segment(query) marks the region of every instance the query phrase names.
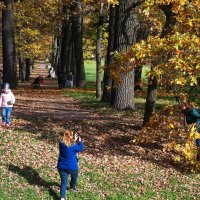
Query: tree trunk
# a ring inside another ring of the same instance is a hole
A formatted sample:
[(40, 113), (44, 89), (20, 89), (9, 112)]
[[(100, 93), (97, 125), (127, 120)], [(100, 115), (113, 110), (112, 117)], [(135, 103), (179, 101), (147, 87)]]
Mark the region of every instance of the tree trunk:
[(69, 62), (70, 60), (70, 50), (72, 29), (72, 25), (71, 18), (69, 16), (69, 9), (71, 9), (67, 6), (65, 6), (64, 11), (65, 11), (65, 15), (66, 17), (64, 23), (63, 21), (62, 34), (62, 38), (61, 55), (61, 63), (62, 71), (66, 77), (68, 76), (70, 71), (70, 67), (71, 67)]
[(58, 48), (56, 56), (56, 66), (55, 70), (56, 68), (56, 73), (57, 75), (61, 73), (63, 73), (62, 70), (63, 69), (61, 65), (61, 52), (62, 40), (60, 39), (56, 41), (58, 42)]
[(103, 24), (102, 20), (103, 16), (103, 5), (105, 5), (101, 2), (100, 6), (99, 19), (97, 30), (96, 48), (96, 98), (100, 98), (101, 94), (101, 50), (102, 34), (102, 30)]
[(122, 81), (120, 86), (116, 88), (116, 91), (114, 105), (113, 107), (119, 109), (135, 109), (134, 100), (134, 70), (130, 71), (132, 72), (122, 74), (121, 77), (121, 79)]
[(68, 57), (68, 66), (66, 72), (67, 77), (69, 74), (69, 72), (72, 72), (74, 76), (73, 69), (74, 68), (72, 58), (73, 54), (72, 50), (73, 52), (73, 44), (72, 29), (72, 20), (70, 23), (69, 30), (69, 34), (70, 32), (69, 37), (68, 52), (67, 59)]
[(173, 13), (172, 8), (172, 4), (168, 4), (170, 5), (163, 5), (159, 6), (162, 10), (164, 13), (166, 17), (165, 23), (160, 37), (162, 38), (166, 36), (166, 35), (170, 33), (173, 27), (176, 23), (177, 19), (176, 21), (176, 15), (177, 14)]
[(102, 98), (101, 100), (104, 102), (110, 102), (111, 100), (111, 89), (112, 81), (110, 77), (109, 69), (109, 65), (111, 64), (113, 60), (113, 56), (112, 52), (114, 52), (114, 37), (115, 25), (115, 21), (116, 7), (110, 6), (109, 24), (109, 30), (108, 45), (107, 54), (106, 65), (106, 69), (104, 71), (104, 81), (103, 79), (104, 84)]
[(2, 38), (3, 58), (3, 81), (9, 83), (11, 87), (12, 88), (18, 87), (17, 86), (17, 81), (16, 62), (16, 53), (15, 49), (14, 30), (14, 23), (13, 4), (14, 0), (3, 0), (3, 4), (4, 4), (2, 11)]
[(25, 74), (26, 68), (25, 61), (22, 55), (18, 57), (19, 63), (19, 80), (22, 82), (26, 81), (25, 80)]
[(32, 58), (30, 58), (30, 73), (31, 75), (33, 68), (34, 70), (34, 59)]
[(54, 37), (53, 46), (52, 61), (51, 65), (52, 65), (57, 75), (58, 63), (60, 59), (61, 45), (61, 39), (60, 39), (56, 37), (55, 39)]
[[(136, 15), (134, 15), (131, 13), (129, 8), (131, 7), (134, 1), (132, 0), (120, 0), (118, 8), (117, 6), (116, 23), (116, 32), (115, 40), (114, 44), (118, 52), (128, 52), (128, 51), (132, 46), (135, 41), (136, 43), (136, 37), (137, 31), (139, 27), (139, 23)], [(114, 101), (113, 108), (120, 109), (135, 109), (134, 96), (134, 69), (129, 72), (125, 73), (124, 73), (120, 75), (121, 81), (120, 85), (116, 87), (116, 93)], [(126, 63), (127, 67), (129, 66), (128, 62), (127, 64)]]
[[(74, 83), (76, 83), (76, 78), (77, 76), (76, 73), (77, 75), (76, 70), (77, 69), (76, 66), (75, 51), (74, 47), (74, 43), (72, 42), (71, 47), (72, 51), (71, 49), (71, 70), (74, 76)], [(74, 40), (72, 35), (72, 41)]]
[(67, 27), (66, 23), (67, 22), (63, 23), (62, 30), (62, 41), (61, 50), (60, 61), (61, 65), (61, 69), (59, 69), (59, 72), (63, 74), (64, 74), (64, 70), (66, 67), (66, 56), (67, 58), (66, 54), (67, 56), (66, 50), (67, 52), (67, 46), (68, 40), (67, 36), (68, 32), (67, 31)]
[(134, 69), (135, 71), (135, 78), (134, 89), (135, 91), (138, 90), (142, 91), (142, 85), (141, 87), (142, 81), (142, 66), (139, 66)]
[(30, 80), (30, 66), (31, 68), (30, 63), (30, 58), (26, 58), (26, 69), (25, 80), (28, 81)]
[(56, 58), (57, 46), (57, 39), (55, 36), (52, 41), (52, 47), (51, 60), (51, 66), (53, 66), (54, 68), (56, 61), (55, 63)]
[(56, 74), (58, 74), (58, 71), (61, 65), (60, 66), (61, 61), (60, 63), (61, 53), (61, 46), (62, 42), (61, 38), (56, 37), (54, 40), (53, 47), (52, 59), (52, 63), (51, 63), (53, 68), (54, 68)]
[(83, 56), (83, 47), (82, 43), (83, 29), (83, 17), (81, 11), (82, 13), (82, 4), (79, 2), (74, 2), (74, 11), (76, 11), (76, 14), (73, 15), (73, 25), (72, 23), (73, 31), (74, 45), (76, 64), (76, 85), (78, 88), (82, 88), (85, 87), (86, 82), (85, 77), (84, 63)]
[(149, 79), (148, 88), (147, 96), (146, 100), (145, 109), (143, 125), (144, 125), (149, 122), (150, 118), (155, 111), (155, 105), (157, 97), (157, 79), (155, 76)]
[[(146, 125), (150, 120), (150, 118), (155, 111), (155, 108), (157, 96), (157, 77), (155, 76), (148, 81), (150, 81), (148, 85), (148, 91), (146, 100), (145, 111), (144, 116), (143, 125)], [(172, 11), (172, 5), (170, 4), (168, 5), (163, 5), (159, 7), (163, 10), (163, 11), (166, 17), (166, 21), (161, 34), (161, 38), (166, 36), (171, 30), (174, 25), (175, 25), (176, 21), (175, 15)], [(152, 68), (153, 70), (153, 65)]]

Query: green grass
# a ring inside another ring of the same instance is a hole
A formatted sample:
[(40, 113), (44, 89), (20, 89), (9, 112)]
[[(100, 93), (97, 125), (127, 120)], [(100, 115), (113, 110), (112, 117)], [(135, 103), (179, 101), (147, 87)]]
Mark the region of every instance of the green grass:
[[(108, 110), (108, 112), (112, 111), (110, 109), (110, 105), (111, 104), (102, 102), (98, 99), (96, 97), (95, 91), (91, 90), (66, 90), (65, 92), (65, 96), (68, 97), (72, 97), (79, 101), (79, 103), (82, 107), (90, 109), (95, 109), (101, 112), (101, 109), (105, 114)], [(163, 106), (167, 105), (171, 105), (176, 104), (175, 98), (174, 97), (166, 96), (158, 96), (158, 98), (156, 104), (156, 108), (159, 109), (163, 108)], [(146, 97), (146, 93), (144, 92), (140, 94), (136, 94), (135, 97), (136, 110), (141, 111), (143, 111), (145, 107)], [(115, 112), (125, 112), (127, 113), (131, 112), (129, 110), (121, 111), (120, 111), (119, 110)]]
[[(174, 169), (167, 169), (145, 160), (138, 161), (139, 159), (133, 156), (113, 155), (112, 154), (106, 155), (107, 151), (105, 148), (105, 155), (100, 156), (91, 154), (87, 152), (81, 155), (79, 160), (80, 170), (80, 175), (78, 181), (78, 186), (79, 191), (76, 193), (67, 192), (67, 200), (133, 200), (166, 199), (175, 200), (184, 199), (188, 200), (196, 199), (200, 199), (199, 186), (200, 174), (194, 174), (188, 175), (186, 174), (182, 175)], [(12, 132), (4, 131), (0, 134), (0, 154), (1, 158), (0, 169), (0, 200), (9, 200), (59, 200), (59, 189), (60, 179), (56, 168), (57, 156), (58, 151), (56, 139), (50, 141), (49, 143), (47, 139), (41, 138), (41, 134), (46, 133), (48, 129), (43, 130), (44, 133), (38, 132), (37, 129), (42, 123), (44, 129), (47, 125), (51, 128), (50, 122), (46, 123), (40, 121), (40, 123), (33, 118), (28, 124), (27, 128), (34, 127), (35, 131), (27, 129), (18, 131), (14, 129)], [(85, 104), (91, 107), (91, 101), (97, 102), (93, 106), (102, 108), (107, 105), (98, 103), (95, 99), (94, 92), (89, 90), (72, 92), (73, 90), (65, 95), (73, 95), (78, 99), (85, 100)], [(88, 139), (86, 148), (90, 151), (94, 150), (89, 145), (92, 138), (92, 133)], [(136, 104), (144, 103), (144, 98), (140, 96), (137, 100)], [(104, 113), (111, 113), (109, 109), (105, 107)], [(54, 133), (50, 129), (48, 136)], [(129, 164), (132, 159), (137, 161)], [(163, 97), (163, 102), (167, 100)], [(101, 123), (99, 120), (97, 123)], [(97, 133), (95, 136), (98, 137)]]
[[(142, 173), (134, 177), (132, 172), (127, 170), (123, 172), (114, 171), (110, 171), (109, 166), (105, 166), (106, 171), (102, 170), (100, 165), (96, 166), (88, 160), (81, 158), (80, 161), (80, 174), (78, 182), (78, 186), (79, 191), (75, 193), (67, 192), (67, 200), (84, 200), (88, 199), (95, 200), (132, 200), (167, 199), (171, 200), (188, 199), (198, 199), (200, 196), (198, 193), (192, 195), (192, 189), (185, 187), (185, 190), (181, 190), (184, 186), (184, 180), (179, 177), (174, 177), (172, 182), (169, 181), (164, 188), (161, 184), (161, 188), (153, 186), (159, 181), (163, 181), (162, 180), (163, 173), (159, 171), (159, 168), (156, 168), (148, 175), (153, 176), (158, 175), (157, 180), (154, 180), (147, 176), (147, 173), (144, 174)], [(16, 200), (20, 199), (24, 200), (28, 199), (33, 200), (41, 200), (39, 199), (48, 200), (59, 200), (59, 196), (58, 185), (56, 189), (46, 186), (35, 183), (35, 185), (30, 183), (30, 179), (27, 184), (28, 176), (21, 174), (20, 170), (23, 171), (23, 169), (17, 169), (19, 170), (16, 174), (12, 176), (12, 181), (7, 173), (0, 176), (3, 177), (3, 184), (0, 190), (0, 200)], [(37, 171), (43, 179), (43, 182), (49, 183), (49, 178), (43, 174), (39, 169)], [(46, 172), (50, 177), (51, 169), (45, 168)], [(189, 181), (195, 180), (195, 175), (193, 175)], [(133, 166), (128, 168), (133, 171), (135, 168)], [(59, 177), (56, 182), (59, 186)], [(142, 183), (136, 180), (145, 180)], [(192, 184), (190, 187), (193, 188)], [(174, 185), (175, 181), (177, 183)], [(147, 178), (150, 178), (148, 181)], [(86, 167), (91, 166), (88, 168)]]
[[(80, 104), (87, 107), (94, 108), (109, 107), (109, 104), (102, 103), (98, 100), (96, 99), (95, 94), (95, 90), (92, 94), (90, 91), (90, 93), (83, 91), (69, 91), (71, 92), (66, 92), (66, 95), (69, 96), (73, 97), (76, 99), (80, 100)], [(86, 88), (91, 89), (95, 89), (96, 81), (96, 61), (92, 60), (87, 60), (89, 61), (85, 61), (86, 82)], [(158, 99), (156, 103), (157, 104), (157, 108), (161, 108), (164, 105), (170, 104), (174, 104), (176, 103), (174, 98), (172, 97), (158, 96)], [(137, 95), (134, 96), (136, 97), (135, 99), (137, 108), (142, 109), (144, 109), (144, 107), (146, 96), (146, 88), (144, 88), (144, 93), (139, 96)], [(143, 67), (142, 72), (142, 79), (144, 83), (147, 83), (147, 74), (150, 70), (150, 66), (147, 66), (147, 65)], [(102, 71), (102, 82), (103, 80), (103, 69)]]
[[(84, 62), (85, 66), (86, 80), (86, 87), (89, 88), (95, 88), (96, 80), (96, 61), (92, 60), (88, 60)], [(147, 83), (147, 73), (149, 72), (150, 68), (149, 66), (144, 66), (142, 70), (142, 79), (144, 83)], [(102, 68), (101, 80), (103, 81), (103, 70)]]
[[(105, 107), (109, 107), (109, 104), (105, 104), (96, 99), (95, 94), (95, 92), (91, 93), (77, 91), (75, 92), (70, 92), (66, 95), (69, 96), (71, 96), (75, 98), (76, 99), (80, 100), (80, 102), (83, 106), (97, 108)], [(93, 89), (95, 89), (96, 75), (96, 62), (93, 60), (89, 60), (91, 61), (85, 61), (86, 81), (86, 88)], [(158, 96), (156, 104), (158, 109), (162, 108), (164, 104), (165, 105), (172, 104), (176, 104), (175, 98), (174, 97), (164, 96)], [(146, 100), (146, 88), (143, 88), (144, 90), (143, 94), (140, 94), (139, 97), (136, 93), (135, 97), (136, 107), (139, 109), (144, 109), (144, 105)], [(147, 74), (150, 70), (150, 66), (146, 65), (145, 65), (142, 70), (142, 79), (145, 84), (147, 83)], [(103, 70), (102, 72), (102, 81), (103, 79)]]
[[(96, 61), (92, 60), (88, 60), (84, 62), (85, 66), (86, 80), (86, 88), (95, 88), (96, 86)], [(103, 79), (103, 70), (102, 68), (101, 79), (102, 81)]]
[(86, 81), (87, 82), (96, 82), (96, 61), (92, 60), (87, 60), (89, 61), (85, 61), (84, 65), (85, 64)]
[[(80, 168), (80, 175), (78, 181), (78, 187), (79, 191), (76, 193), (67, 193), (67, 200), (135, 200), (164, 199), (175, 200), (183, 199), (185, 200), (200, 199), (199, 186), (200, 188), (200, 174), (182, 174), (178, 172), (173, 168), (167, 168), (153, 163), (149, 164), (150, 161), (144, 160), (140, 161), (138, 156), (136, 162), (129, 164), (127, 160), (135, 160), (134, 156), (128, 156), (107, 154), (106, 148), (103, 156), (87, 153), (94, 150), (89, 145), (93, 138), (93, 133), (86, 133), (90, 134), (87, 140), (87, 152), (81, 155), (79, 160)], [(27, 129), (16, 131), (3, 131), (0, 135), (0, 154), (1, 158), (0, 169), (0, 200), (41, 200), (59, 200), (59, 189), (60, 179), (56, 169), (57, 155), (58, 151), (57, 142), (54, 137), (55, 130), (53, 127), (49, 132), (47, 128), (41, 131), (45, 132), (42, 133), (36, 130), (43, 124), (43, 128), (51, 127), (50, 122), (42, 122), (40, 118), (37, 122), (34, 118), (29, 121)], [(103, 114), (111, 114), (109, 105), (100, 102), (95, 97), (95, 92), (91, 90), (68, 90), (65, 95), (74, 97), (80, 101), (84, 107), (101, 109)], [(145, 100), (145, 95), (139, 95), (136, 99), (136, 106), (143, 110)], [(173, 101), (168, 97), (160, 97), (159, 104), (163, 105)], [(91, 121), (88, 121), (88, 126), (92, 126)], [(112, 111), (118, 113), (122, 113), (125, 111)], [(40, 136), (46, 133), (46, 138)], [(53, 140), (47, 140), (51, 135)], [(29, 128), (34, 126), (34, 131)], [(100, 137), (97, 133), (94, 137)], [(73, 125), (73, 120), (69, 123)], [(122, 164), (128, 163), (126, 166)], [(101, 121), (96, 122), (101, 124)]]
[(145, 84), (146, 83), (148, 82), (147, 75), (147, 74), (150, 70), (150, 66), (146, 65), (144, 67), (143, 65), (142, 72), (142, 80)]
[(109, 104), (108, 103), (104, 103), (100, 101), (96, 97), (96, 95), (94, 91), (80, 90), (82, 91), (76, 90), (72, 90), (68, 91), (65, 91), (65, 96), (68, 97), (72, 97), (76, 99), (77, 100), (79, 100), (80, 105), (86, 108), (93, 108), (98, 109), (105, 108), (109, 108)]

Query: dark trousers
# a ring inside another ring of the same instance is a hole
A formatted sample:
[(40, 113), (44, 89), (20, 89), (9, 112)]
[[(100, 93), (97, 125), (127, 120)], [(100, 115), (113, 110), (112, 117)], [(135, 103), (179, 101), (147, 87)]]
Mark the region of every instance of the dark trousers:
[(68, 184), (68, 179), (69, 175), (71, 175), (70, 188), (71, 189), (76, 189), (76, 185), (78, 177), (78, 169), (77, 171), (69, 170), (62, 170), (60, 169), (58, 170), (61, 178), (61, 182), (60, 191), (61, 198), (66, 198), (66, 192)]
[(199, 147), (200, 147), (200, 138), (196, 139), (196, 146)]
[(199, 138), (197, 139), (196, 140), (196, 146), (199, 147), (200, 147), (200, 124), (198, 122), (197, 125), (197, 130), (199, 134)]

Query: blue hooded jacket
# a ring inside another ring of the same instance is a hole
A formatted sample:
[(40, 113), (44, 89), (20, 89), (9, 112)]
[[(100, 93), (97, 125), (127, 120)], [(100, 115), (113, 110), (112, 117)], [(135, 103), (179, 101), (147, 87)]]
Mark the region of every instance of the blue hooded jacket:
[(189, 124), (196, 123), (200, 124), (200, 113), (194, 108), (193, 108), (189, 111), (185, 111), (184, 113), (186, 117), (186, 122)]
[(77, 171), (78, 169), (78, 161), (77, 154), (78, 152), (82, 152), (84, 148), (84, 146), (82, 142), (77, 143), (71, 146), (67, 147), (64, 142), (60, 142), (59, 147), (59, 155), (57, 168), (63, 170), (72, 170)]

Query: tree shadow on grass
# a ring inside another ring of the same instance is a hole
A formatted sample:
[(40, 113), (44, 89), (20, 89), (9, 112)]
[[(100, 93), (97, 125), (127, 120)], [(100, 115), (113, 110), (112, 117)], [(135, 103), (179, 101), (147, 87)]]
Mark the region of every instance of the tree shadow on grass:
[[(45, 141), (52, 144), (58, 144), (62, 136), (63, 131), (68, 129), (76, 131), (76, 129), (83, 131), (82, 137), (85, 145), (85, 152), (90, 154), (94, 156), (112, 155), (121, 156), (128, 156), (137, 157), (141, 159), (155, 164), (167, 168), (173, 168), (178, 171), (182, 173), (188, 172), (188, 170), (182, 167), (176, 163), (171, 159), (171, 155), (163, 152), (163, 145), (155, 143), (153, 144), (140, 144), (134, 145), (133, 140), (137, 134), (140, 134), (141, 129), (141, 125), (139, 122), (134, 124), (129, 122), (125, 123), (117, 121), (110, 119), (104, 119), (104, 123), (99, 123), (99, 120), (94, 117), (92, 122), (88, 125), (88, 120), (62, 119), (61, 121), (57, 121), (52, 119), (44, 118), (35, 116), (34, 120), (28, 119), (32, 124), (23, 124), (20, 128), (19, 126), (15, 127), (15, 130), (22, 131), (26, 130), (33, 134), (36, 139)], [(57, 130), (57, 133), (53, 127), (55, 124), (63, 130)]]
[(25, 124), (20, 127), (15, 127), (15, 130), (21, 131), (26, 130), (34, 134), (38, 140), (44, 140), (52, 144), (58, 144), (59, 140), (62, 139), (62, 131), (55, 132), (53, 128), (53, 124), (57, 123), (56, 124), (64, 130), (68, 129), (75, 130), (77, 126), (79, 130), (83, 131), (82, 139), (83, 138), (85, 146), (85, 152), (91, 154), (95, 156), (102, 156), (106, 154), (108, 155), (135, 156), (158, 165), (165, 167), (169, 166), (175, 168), (180, 171), (180, 166), (178, 166), (167, 156), (163, 154), (162, 150), (162, 146), (158, 144), (153, 144), (143, 145), (145, 144), (134, 145), (133, 140), (136, 135), (141, 131), (141, 126), (139, 122), (135, 124), (125, 123), (117, 121), (113, 121), (112, 119), (105, 119), (103, 124), (99, 123), (97, 119), (93, 118), (94, 119), (91, 124), (87, 124), (87, 120), (64, 119), (61, 121), (56, 121), (52, 119), (48, 119), (40, 120), (43, 118), (35, 116), (34, 120), (30, 120), (31, 124)]
[(50, 187), (54, 186), (58, 186), (60, 185), (56, 182), (48, 182), (42, 179), (39, 174), (36, 170), (28, 166), (24, 166), (24, 167), (22, 170), (20, 167), (10, 164), (8, 167), (9, 171), (11, 171), (19, 175), (27, 180), (29, 184), (37, 186), (39, 186), (43, 187), (47, 190), (48, 190), (50, 196), (52, 196), (54, 200), (58, 200), (60, 199), (56, 191), (55, 191)]
[(155, 143), (141, 144), (133, 144), (134, 134), (129, 134), (125, 135), (121, 134), (122, 135), (116, 135), (114, 136), (112, 135), (106, 138), (105, 139), (101, 144), (97, 146), (98, 141), (91, 142), (89, 147), (91, 148), (86, 151), (89, 153), (94, 155), (98, 155), (100, 157), (105, 154), (110, 155), (115, 155), (136, 157), (144, 161), (146, 161), (165, 168), (172, 168), (178, 172), (182, 174), (187, 174), (191, 173), (189, 165), (180, 165), (180, 163), (176, 163), (173, 159), (174, 153), (172, 152), (167, 152), (163, 151), (163, 147), (164, 148), (162, 144)]
[[(162, 146), (158, 144), (149, 144), (145, 145), (141, 144), (135, 145), (132, 141), (137, 134), (139, 134), (142, 127), (142, 121), (141, 114), (130, 117), (132, 113), (121, 115), (124, 112), (120, 112), (119, 116), (110, 110), (106, 111), (104, 108), (100, 114), (98, 110), (92, 111), (94, 110), (81, 109), (78, 107), (73, 108), (74, 105), (80, 105), (83, 100), (79, 101), (67, 101), (67, 98), (59, 101), (55, 101), (57, 98), (52, 95), (49, 90), (47, 101), (41, 95), (42, 99), (38, 98), (40, 102), (40, 107), (34, 106), (30, 109), (28, 109), (29, 101), (34, 101), (35, 99), (31, 99), (21, 100), (16, 108), (16, 112), (14, 112), (14, 115), (18, 120), (19, 118), (30, 122), (26, 124), (17, 125), (14, 129), (18, 131), (23, 131), (25, 130), (35, 135), (32, 135), (39, 140), (44, 140), (53, 144), (57, 143), (65, 130), (68, 129), (76, 131), (76, 129), (83, 131), (83, 138), (85, 145), (85, 152), (96, 156), (107, 155), (134, 156), (143, 160), (148, 161), (160, 166), (167, 167), (172, 167), (179, 171), (180, 171), (180, 166), (178, 166), (171, 160), (170, 155), (162, 153)], [(105, 106), (96, 101), (97, 105), (93, 106), (92, 105), (93, 100), (87, 99), (87, 104), (89, 108), (99, 106)], [(139, 112), (143, 112), (144, 106), (144, 101), (136, 103)], [(23, 105), (27, 105), (27, 108), (23, 109)], [(30, 98), (32, 94), (30, 90)], [(45, 101), (44, 105), (41, 103)], [(55, 128), (59, 126), (59, 129)]]

